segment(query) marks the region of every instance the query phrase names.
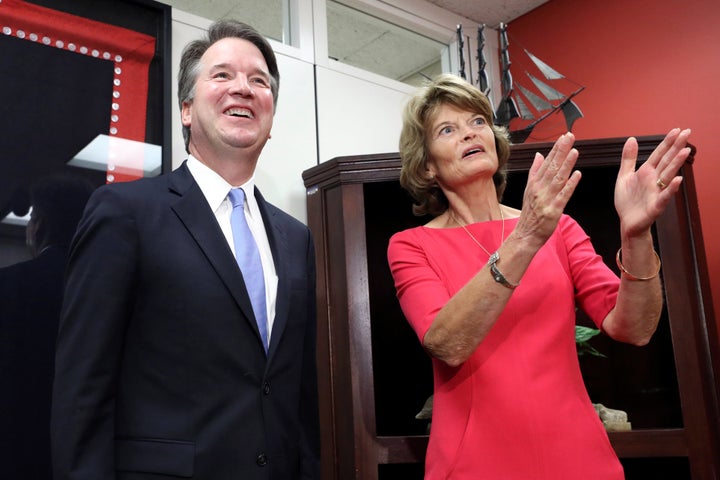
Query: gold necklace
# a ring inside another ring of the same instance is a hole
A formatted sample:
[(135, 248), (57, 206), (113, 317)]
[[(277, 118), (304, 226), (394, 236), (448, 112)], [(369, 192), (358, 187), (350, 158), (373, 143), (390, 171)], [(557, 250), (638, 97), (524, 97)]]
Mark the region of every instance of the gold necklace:
[[(450, 215), (452, 218), (467, 234), (489, 257), (491, 254), (471, 233), (463, 223), (462, 225), (455, 215), (453, 210), (450, 210)], [(502, 222), (501, 233), (501, 239), (498, 248), (502, 243), (504, 241), (505, 221), (502, 209), (500, 206), (500, 214)]]

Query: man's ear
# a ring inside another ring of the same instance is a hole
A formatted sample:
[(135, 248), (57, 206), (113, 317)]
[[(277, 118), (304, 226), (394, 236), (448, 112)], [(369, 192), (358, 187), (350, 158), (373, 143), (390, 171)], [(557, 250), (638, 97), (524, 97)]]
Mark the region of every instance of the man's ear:
[(192, 101), (185, 101), (182, 103), (181, 114), (181, 121), (182, 125), (186, 127), (190, 127), (191, 123), (191, 113)]

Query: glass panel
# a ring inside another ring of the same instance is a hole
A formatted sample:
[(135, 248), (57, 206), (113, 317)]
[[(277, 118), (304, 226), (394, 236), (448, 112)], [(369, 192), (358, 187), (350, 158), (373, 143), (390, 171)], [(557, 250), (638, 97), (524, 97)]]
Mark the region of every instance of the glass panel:
[[(158, 92), (164, 89), (162, 61), (148, 72), (149, 64), (159, 62), (152, 49), (132, 48), (128, 45), (147, 45), (146, 34), (156, 35), (162, 50), (162, 13), (154, 7), (130, 4), (116, 11), (112, 9), (114, 0), (36, 0), (11, 9), (0, 39), (0, 101), (5, 113), (0, 121), (0, 151), (4, 153), (0, 159), (0, 268), (26, 261), (46, 253), (56, 255), (68, 245), (89, 192), (99, 185), (116, 181), (127, 181), (158, 174), (161, 169), (164, 113)], [(11, 312), (31, 318), (34, 311), (29, 306), (39, 305), (44, 309), (41, 315), (47, 320), (61, 294), (62, 262), (47, 264), (42, 260), (0, 274), (0, 305), (1, 315)], [(32, 284), (34, 268), (46, 268), (42, 275), (45, 287), (32, 289), (32, 300), (25, 299), (25, 286)], [(42, 16), (53, 19), (37, 31), (34, 26)], [(101, 19), (108, 11), (114, 12), (110, 24)], [(148, 85), (143, 88), (139, 78), (144, 78)]]
[(272, 39), (290, 45), (291, 41), (289, 16), (290, 0), (215, 0), (211, 2), (199, 2), (195, 0), (162, 0), (162, 2), (180, 10), (212, 20), (223, 18), (232, 18), (246, 23), (252, 26), (265, 36)]
[(425, 79), (430, 78), (442, 72), (441, 56), (449, 49), (447, 45), (334, 1), (328, 0), (327, 6), (328, 49), (329, 58), (418, 87)]

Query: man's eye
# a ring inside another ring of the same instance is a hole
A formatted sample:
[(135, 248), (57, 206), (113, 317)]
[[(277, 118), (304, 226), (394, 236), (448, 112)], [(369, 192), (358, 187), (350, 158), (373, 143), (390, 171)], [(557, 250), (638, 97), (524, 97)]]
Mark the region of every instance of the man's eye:
[(229, 74), (226, 72), (218, 72), (212, 77), (215, 78), (219, 78), (224, 79), (229, 78)]

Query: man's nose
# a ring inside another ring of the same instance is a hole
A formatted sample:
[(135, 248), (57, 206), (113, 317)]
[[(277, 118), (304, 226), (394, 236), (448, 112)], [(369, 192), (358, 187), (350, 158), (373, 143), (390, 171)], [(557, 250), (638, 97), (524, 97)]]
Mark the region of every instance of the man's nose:
[(246, 76), (242, 75), (238, 75), (232, 80), (232, 84), (230, 90), (230, 94), (238, 94), (244, 96), (249, 96), (254, 94), (254, 91)]

